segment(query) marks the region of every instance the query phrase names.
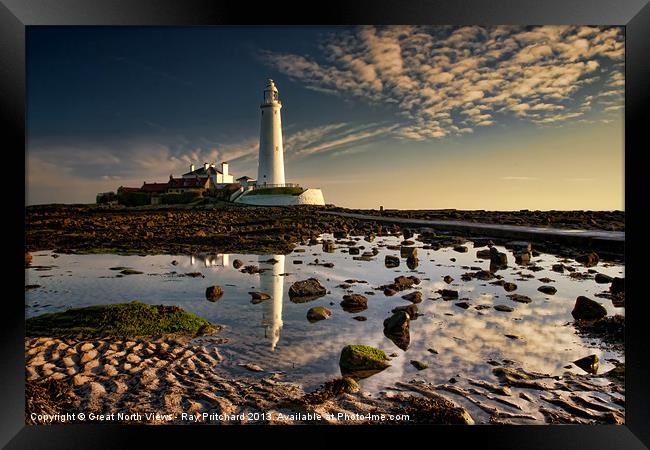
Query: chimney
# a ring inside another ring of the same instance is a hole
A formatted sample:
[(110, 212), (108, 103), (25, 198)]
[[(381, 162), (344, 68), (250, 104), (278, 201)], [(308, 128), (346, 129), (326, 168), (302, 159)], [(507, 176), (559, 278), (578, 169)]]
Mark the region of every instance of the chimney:
[(204, 170), (207, 170), (209, 166), (210, 165), (206, 162), (204, 162)]
[(194, 172), (195, 168), (194, 164), (191, 164), (190, 167), (190, 172)]
[(215, 164), (216, 163), (210, 163), (210, 168), (214, 168)]
[(228, 162), (222, 162), (222, 170), (221, 170), (224, 177), (228, 176)]

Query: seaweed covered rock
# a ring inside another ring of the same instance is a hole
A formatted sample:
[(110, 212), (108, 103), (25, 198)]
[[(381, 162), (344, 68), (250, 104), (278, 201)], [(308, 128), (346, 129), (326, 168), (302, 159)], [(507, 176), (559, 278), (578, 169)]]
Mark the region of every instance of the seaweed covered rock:
[(367, 297), (359, 294), (352, 294), (348, 295), (344, 295), (341, 303), (340, 304), (345, 311), (353, 313), (359, 312), (367, 309)]
[(31, 318), (26, 321), (26, 335), (32, 337), (42, 336), (57, 337), (76, 335), (80, 334), (85, 337), (127, 337), (173, 335), (196, 335), (209, 334), (218, 331), (220, 327), (177, 306), (155, 305), (150, 305), (138, 302), (102, 305), (70, 309), (63, 312), (45, 314)]
[(341, 372), (344, 376), (349, 376), (355, 378), (365, 378), (390, 367), (389, 360), (384, 351), (367, 345), (347, 345), (342, 349), (339, 362)]

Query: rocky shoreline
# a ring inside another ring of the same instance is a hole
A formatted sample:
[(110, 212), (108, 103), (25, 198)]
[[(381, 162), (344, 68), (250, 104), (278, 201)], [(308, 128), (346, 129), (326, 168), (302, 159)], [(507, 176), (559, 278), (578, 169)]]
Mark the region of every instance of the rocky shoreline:
[[(302, 206), (298, 207), (254, 207), (220, 203), (194, 206), (131, 208), (109, 208), (90, 205), (54, 205), (32, 206), (26, 208), (26, 251), (51, 250), (60, 253), (187, 254), (202, 252), (288, 254), (298, 243), (315, 239), (323, 233), (347, 235), (378, 236), (401, 233), (408, 227), (319, 213), (325, 211), (337, 211), (405, 218), (462, 220), (472, 222), (542, 226), (550, 226), (559, 228), (624, 231), (624, 213), (619, 211), (609, 212), (557, 211), (499, 212), (446, 210), (432, 211), (356, 210), (331, 207)], [(547, 242), (534, 242), (537, 249), (571, 257), (585, 250)], [(621, 260), (624, 254), (620, 253), (607, 256)]]
[[(127, 304), (87, 308), (81, 317), (68, 312), (29, 318), (25, 343), (27, 391), (27, 423), (44, 423), (38, 415), (74, 412), (109, 414), (127, 411), (141, 415), (140, 423), (244, 423), (287, 424), (318, 423), (346, 424), (451, 423), (624, 423), (624, 363), (612, 361), (616, 368), (598, 376), (588, 369), (599, 361), (573, 361), (586, 372), (580, 376), (566, 371), (561, 377), (529, 372), (510, 361), (487, 361), (499, 382), (492, 384), (459, 374), (446, 383), (433, 385), (416, 379), (386, 387), (377, 396), (362, 391), (349, 377), (326, 381), (317, 389), (307, 393), (301, 385), (284, 380), (282, 372), (268, 372), (255, 364), (240, 364), (252, 374), (234, 379), (221, 369), (223, 359), (218, 350), (219, 338), (204, 341), (200, 336), (219, 332), (219, 327), (176, 307)], [(230, 253), (288, 254), (297, 244), (323, 245), (323, 252), (333, 252), (335, 245), (344, 245), (354, 260), (368, 260), (377, 253), (361, 253), (349, 236), (358, 236), (371, 243), (379, 236), (402, 235), (404, 240), (395, 248), (411, 270), (419, 265), (413, 242), (425, 249), (451, 248), (458, 252), (468, 252), (462, 235), (317, 213), (341, 208), (295, 207), (245, 207), (223, 204), (176, 208), (110, 209), (86, 206), (51, 205), (27, 208), (26, 233), (26, 268), (32, 262), (31, 252), (54, 249), (53, 258), (59, 253), (171, 254)], [(545, 221), (547, 225), (609, 230), (624, 230), (623, 212), (558, 212), (382, 211), (383, 215), (417, 218), (427, 218), (538, 225)], [(493, 246), (502, 244), (512, 252), (518, 265), (527, 264), (542, 251), (573, 259), (587, 269), (604, 260), (621, 261), (624, 255), (599, 255), (588, 248), (570, 248), (543, 242), (533, 244), (506, 239), (472, 238), (479, 259), (489, 260), (491, 269), (466, 272), (461, 280), (497, 280), (507, 293), (517, 288), (494, 274), (507, 258)], [(623, 345), (624, 316), (605, 317), (601, 304), (579, 296), (572, 313), (577, 331), (621, 350)], [(400, 348), (408, 347), (409, 320), (418, 316), (417, 304), (424, 300), (418, 291), (408, 293), (420, 280), (414, 276), (399, 276), (393, 282), (371, 289), (406, 299), (413, 304), (396, 308), (384, 323), (384, 334)], [(611, 286), (601, 295), (624, 307), (624, 279), (611, 278), (590, 269), (576, 275), (595, 277), (597, 283)], [(292, 300), (324, 295), (325, 289), (315, 278), (294, 283), (288, 291)], [(365, 309), (368, 298), (359, 294), (344, 295), (341, 308), (352, 311)], [(306, 313), (309, 321), (326, 320), (331, 312), (326, 308), (312, 308)], [(575, 271), (568, 258), (548, 269), (560, 273)], [(462, 300), (453, 288), (437, 291), (443, 300)], [(128, 323), (107, 324), (106, 310)], [(392, 268), (401, 261), (396, 256), (386, 256), (385, 267)], [(515, 302), (530, 303), (529, 297), (511, 294)], [(377, 415), (408, 416), (409, 420), (377, 418)], [(336, 241), (319, 241), (321, 234), (330, 232)], [(543, 285), (538, 290), (552, 296), (554, 287)], [(427, 364), (415, 360), (410, 363), (421, 371)], [(147, 414), (163, 411), (172, 417), (161, 418)], [(219, 292), (206, 292), (206, 298), (219, 297)], [(376, 215), (378, 211), (344, 210)], [(459, 308), (471, 307), (467, 302), (457, 302)], [(506, 311), (504, 305), (494, 305), (495, 310)]]

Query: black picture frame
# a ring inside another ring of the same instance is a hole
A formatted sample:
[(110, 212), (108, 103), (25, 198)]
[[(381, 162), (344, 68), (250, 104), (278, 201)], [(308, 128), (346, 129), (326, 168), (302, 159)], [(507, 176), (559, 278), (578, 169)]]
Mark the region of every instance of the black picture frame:
[[(647, 0), (547, 0), (542, 2), (534, 0), (481, 1), (477, 0), (400, 1), (372, 0), (355, 1), (329, 0), (324, 7), (269, 3), (268, 7), (248, 2), (188, 0), (0, 0), (0, 113), (4, 127), (5, 155), (19, 155), (25, 148), (25, 27), (44, 25), (94, 25), (113, 26), (132, 25), (183, 26), (276, 24), (289, 25), (420, 24), (471, 25), (523, 24), (530, 25), (555, 24), (622, 25), (626, 27), (625, 160), (626, 214), (626, 261), (641, 251), (630, 244), (641, 237), (641, 228), (630, 220), (642, 207), (635, 203), (644, 193), (639, 183), (643, 178), (639, 155), (648, 147), (644, 137), (649, 123), (650, 60), (650, 6)], [(648, 300), (633, 293), (640, 290), (640, 266), (633, 263), (626, 267), (628, 297), (626, 337), (626, 424), (622, 426), (462, 426), (410, 427), (408, 431), (397, 427), (295, 427), (293, 431), (302, 432), (306, 443), (313, 442), (312, 432), (327, 432), (335, 443), (344, 436), (370, 431), (374, 437), (383, 438), (386, 433), (397, 430), (408, 445), (439, 443), (441, 438), (452, 440), (454, 446), (472, 441), (481, 447), (505, 449), (548, 448), (620, 449), (650, 447), (648, 362), (642, 305)], [(5, 295), (0, 360), (0, 400), (3, 413), (0, 422), (0, 443), (7, 448), (118, 448), (131, 446), (136, 436), (152, 447), (158, 442), (169, 445), (175, 441), (196, 446), (198, 438), (219, 445), (226, 439), (246, 440), (262, 431), (269, 442), (290, 443), (290, 431), (282, 427), (246, 427), (245, 432), (238, 427), (199, 427), (92, 425), (25, 426), (24, 407), (24, 308), (17, 299), (22, 289), (18, 272), (23, 250), (15, 238), (16, 248), (9, 259), (10, 273), (16, 272), (16, 277), (8, 277), (17, 295)], [(24, 234), (24, 223), (25, 203), (17, 195), (13, 204), (6, 206), (7, 214)], [(20, 157), (11, 170), (19, 177)], [(291, 9), (298, 15), (288, 15)]]

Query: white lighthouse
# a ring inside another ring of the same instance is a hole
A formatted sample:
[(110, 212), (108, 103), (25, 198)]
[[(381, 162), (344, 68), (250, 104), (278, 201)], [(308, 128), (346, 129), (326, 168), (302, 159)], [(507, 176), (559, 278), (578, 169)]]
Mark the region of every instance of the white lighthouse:
[(259, 155), (258, 166), (258, 177), (257, 182), (258, 186), (269, 185), (285, 185), (283, 148), (281, 122), (281, 115), (280, 111), (282, 106), (278, 96), (278, 91), (273, 80), (269, 79), (263, 94), (263, 101), (260, 106), (261, 110), (261, 121)]

